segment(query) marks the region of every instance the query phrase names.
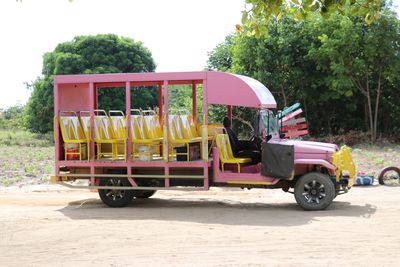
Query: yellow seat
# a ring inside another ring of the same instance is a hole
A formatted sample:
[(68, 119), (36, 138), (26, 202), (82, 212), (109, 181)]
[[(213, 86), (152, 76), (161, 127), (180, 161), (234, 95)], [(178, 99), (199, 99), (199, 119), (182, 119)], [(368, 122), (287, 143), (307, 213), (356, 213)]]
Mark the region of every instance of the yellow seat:
[[(126, 137), (119, 137), (117, 133), (114, 132), (110, 118), (104, 113), (106, 115), (98, 115), (94, 116), (94, 125), (95, 141), (97, 145), (97, 159), (101, 159), (104, 156), (111, 156), (113, 160), (119, 159), (118, 149), (118, 145), (123, 146), (123, 151), (124, 149), (123, 156), (124, 160), (126, 160)], [(111, 153), (102, 151), (102, 144), (111, 144)], [(123, 128), (123, 126), (119, 125), (118, 128)], [(120, 124), (119, 120), (118, 124)]]
[(135, 156), (136, 149), (137, 145), (142, 145), (147, 146), (147, 151), (148, 159), (150, 159), (152, 154), (152, 147), (160, 147), (160, 146), (162, 142), (162, 137), (160, 138), (152, 138), (152, 135), (147, 132), (146, 129), (145, 122), (145, 118), (141, 115), (132, 115), (131, 120), (131, 125), (130, 125), (132, 141), (132, 147), (133, 155)]
[(248, 158), (238, 158), (234, 157), (231, 147), (228, 135), (226, 134), (217, 134), (216, 139), (217, 146), (220, 157), (220, 159), (222, 167), (222, 171), (224, 172), (224, 164), (236, 164), (238, 168), (238, 172), (240, 173), (240, 164), (246, 163), (250, 163), (252, 159)]
[[(211, 141), (215, 140), (216, 135), (221, 133), (222, 135), (224, 129), (223, 124), (219, 123), (211, 123), (207, 124), (207, 131), (208, 135), (207, 138), (210, 142)], [(204, 125), (198, 125), (197, 131), (201, 137), (202, 135), (201, 127)]]
[(111, 121), (111, 125), (113, 129), (115, 136), (118, 139), (126, 139), (127, 137), (126, 118), (123, 112), (118, 110), (110, 110), (109, 113), (109, 117)]
[[(127, 128), (127, 121), (125, 116), (123, 112), (119, 110), (110, 110), (109, 113), (109, 118), (111, 122), (111, 124), (112, 130), (114, 134), (114, 138), (122, 140), (123, 139), (127, 140), (128, 135)], [(117, 155), (126, 154), (125, 149), (126, 151), (126, 145), (124, 146), (123, 147), (122, 143), (117, 146)]]
[(178, 118), (178, 122), (176, 123), (179, 123), (181, 128), (182, 134), (184, 138), (185, 139), (196, 140), (201, 141), (201, 137), (198, 133), (194, 124), (192, 117), (188, 115), (179, 115)]
[(159, 140), (162, 141), (163, 139), (163, 133), (161, 127), (159, 123), (158, 117), (154, 115), (146, 115), (142, 117), (143, 119), (143, 129), (145, 134), (147, 138), (155, 140)]
[(83, 156), (83, 151), (82, 144), (86, 144), (86, 151), (89, 156), (89, 140), (86, 136), (79, 121), (78, 116), (73, 112), (67, 112), (74, 116), (65, 116), (66, 112), (60, 112), (59, 122), (62, 136), (64, 144), (78, 144), (78, 152), (70, 151), (65, 148), (64, 151), (64, 159), (67, 160), (69, 156), (74, 156), (78, 155), (81, 161)]
[(201, 137), (197, 137), (191, 138), (190, 133), (182, 128), (182, 123), (181, 119), (179, 115), (170, 115), (169, 118), (169, 133), (168, 131), (170, 146), (173, 151), (174, 147), (185, 145), (186, 147), (186, 152), (183, 152), (175, 153), (175, 155), (186, 155), (188, 162), (190, 159), (190, 144), (197, 143), (199, 143), (199, 146), (202, 141)]

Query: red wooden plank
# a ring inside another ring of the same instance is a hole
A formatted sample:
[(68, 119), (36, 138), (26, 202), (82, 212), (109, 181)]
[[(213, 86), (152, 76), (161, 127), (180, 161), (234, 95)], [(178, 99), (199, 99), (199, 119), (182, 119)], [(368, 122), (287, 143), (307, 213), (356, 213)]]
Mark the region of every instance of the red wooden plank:
[(283, 126), (281, 129), (281, 131), (286, 132), (293, 130), (298, 130), (307, 128), (307, 124), (305, 123), (303, 124), (295, 125), (287, 126)]
[(308, 130), (301, 130), (299, 131), (294, 131), (285, 133), (285, 137), (293, 137), (297, 136), (306, 135), (308, 134)]

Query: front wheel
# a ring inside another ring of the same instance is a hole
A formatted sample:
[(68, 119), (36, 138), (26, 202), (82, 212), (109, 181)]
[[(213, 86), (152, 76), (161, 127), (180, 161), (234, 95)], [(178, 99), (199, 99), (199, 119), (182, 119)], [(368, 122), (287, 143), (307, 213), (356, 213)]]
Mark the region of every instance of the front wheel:
[[(110, 207), (122, 207), (128, 205), (132, 200), (134, 196), (133, 190), (108, 189), (99, 189), (98, 192), (100, 197), (104, 204)], [(112, 179), (102, 179), (99, 185), (102, 186), (125, 187), (130, 185), (129, 181), (126, 179), (110, 178)]]
[(333, 183), (328, 176), (316, 172), (303, 175), (296, 183), (294, 193), (296, 201), (304, 210), (323, 210), (327, 208), (332, 202), (335, 197), (335, 187)]

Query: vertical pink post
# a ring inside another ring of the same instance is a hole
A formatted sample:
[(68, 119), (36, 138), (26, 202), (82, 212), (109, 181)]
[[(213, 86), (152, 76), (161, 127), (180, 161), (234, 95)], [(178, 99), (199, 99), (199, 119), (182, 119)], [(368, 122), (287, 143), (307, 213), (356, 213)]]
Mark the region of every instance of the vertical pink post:
[(169, 167), (167, 166), (165, 166), (164, 171), (165, 179), (165, 183), (164, 185), (166, 188), (170, 187), (169, 171)]
[[(203, 81), (203, 116), (204, 120), (203, 123), (204, 125), (208, 125), (208, 111), (207, 92), (207, 81), (205, 78)], [(204, 178), (204, 189), (207, 190), (209, 189), (209, 179), (208, 166), (208, 162), (205, 162), (205, 164), (203, 168)]]
[(163, 123), (163, 121), (162, 123), (163, 117), (163, 98), (162, 85), (160, 82), (158, 85), (158, 102), (159, 118), (159, 122), (162, 127)]
[(197, 97), (196, 90), (196, 84), (194, 81), (192, 84), (192, 113), (193, 119), (195, 126), (196, 128), (197, 126), (197, 102), (196, 95)]
[(58, 116), (59, 108), (59, 87), (57, 83), (54, 83), (54, 92), (53, 90), (54, 96), (54, 126), (55, 146), (55, 170), (56, 182), (59, 182), (59, 170), (60, 150), (60, 142), (59, 125), (58, 120), (59, 120)]
[[(169, 125), (168, 110), (169, 106), (168, 99), (168, 80), (164, 80), (163, 88), (164, 102), (164, 111), (165, 121), (163, 121), (163, 138), (164, 136), (163, 147), (164, 161), (168, 162), (169, 158), (169, 146), (168, 137)], [(169, 187), (170, 186), (169, 173), (169, 167), (165, 165), (164, 169), (165, 177), (165, 187)]]
[(95, 184), (95, 179), (93, 175), (94, 175), (95, 171), (94, 165), (95, 153), (94, 132), (94, 115), (95, 103), (97, 103), (97, 98), (95, 101), (95, 99), (97, 95), (95, 91), (98, 88), (95, 88), (94, 83), (90, 81), (89, 86), (89, 93), (90, 121), (91, 136), (90, 149), (90, 162), (91, 160), (90, 168), (90, 172), (91, 174), (90, 179), (90, 183), (93, 187)]
[[(130, 82), (127, 81), (126, 84), (125, 88), (126, 104), (126, 111), (127, 125), (126, 123), (127, 131), (127, 148), (125, 148), (127, 152), (127, 157), (129, 163), (131, 160), (131, 155), (132, 143), (130, 127), (131, 123), (130, 108), (131, 110), (131, 93)], [(128, 173), (129, 175), (129, 170)]]
[(207, 93), (207, 84), (206, 86), (207, 80), (204, 79), (203, 82), (203, 115), (205, 119), (205, 121), (203, 122), (206, 126), (208, 123), (208, 110)]

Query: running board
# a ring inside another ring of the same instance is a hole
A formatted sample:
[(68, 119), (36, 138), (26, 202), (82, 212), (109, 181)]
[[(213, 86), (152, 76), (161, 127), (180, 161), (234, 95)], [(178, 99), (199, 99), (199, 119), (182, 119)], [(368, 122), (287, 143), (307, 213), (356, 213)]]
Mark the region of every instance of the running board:
[(139, 186), (135, 187), (123, 186), (92, 186), (74, 185), (64, 182), (58, 182), (56, 183), (73, 189), (97, 189), (101, 190), (105, 189), (116, 190), (170, 190), (191, 191), (197, 191), (208, 190), (203, 187), (151, 187), (145, 187)]

